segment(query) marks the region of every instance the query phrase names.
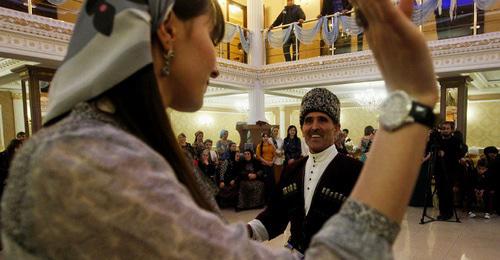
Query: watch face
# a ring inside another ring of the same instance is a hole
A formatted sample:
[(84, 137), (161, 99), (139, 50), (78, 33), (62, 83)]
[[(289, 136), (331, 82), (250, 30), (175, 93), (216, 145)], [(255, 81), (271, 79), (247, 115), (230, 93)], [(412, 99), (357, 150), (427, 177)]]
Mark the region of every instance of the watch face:
[(406, 93), (398, 91), (390, 94), (386, 101), (383, 102), (380, 108), (381, 112), (380, 118), (380, 122), (383, 127), (388, 130), (393, 130), (403, 125), (409, 114), (411, 107), (411, 101)]

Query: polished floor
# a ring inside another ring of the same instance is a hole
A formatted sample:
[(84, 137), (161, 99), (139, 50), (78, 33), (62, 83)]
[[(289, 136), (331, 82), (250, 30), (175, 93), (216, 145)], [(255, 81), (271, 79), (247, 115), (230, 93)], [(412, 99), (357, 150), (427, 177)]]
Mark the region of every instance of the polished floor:
[[(419, 224), (422, 213), (422, 209), (409, 207), (406, 215), (403, 221), (401, 231), (393, 248), (395, 259), (423, 259), (427, 260), (440, 259), (483, 260), (500, 260), (500, 217), (495, 215), (489, 220), (483, 218), (483, 214), (479, 214), (475, 219), (468, 218), (466, 214), (460, 211), (458, 212), (461, 223), (451, 222), (434, 222), (423, 225)], [(254, 218), (260, 210), (253, 210), (240, 212), (236, 212), (229, 210), (224, 210), (223, 212), (228, 221), (232, 222), (242, 221), (246, 222)], [(265, 243), (270, 246), (277, 248), (284, 245), (289, 234), (288, 229), (285, 234), (271, 241)], [(429, 216), (436, 213), (437, 212), (430, 212)]]

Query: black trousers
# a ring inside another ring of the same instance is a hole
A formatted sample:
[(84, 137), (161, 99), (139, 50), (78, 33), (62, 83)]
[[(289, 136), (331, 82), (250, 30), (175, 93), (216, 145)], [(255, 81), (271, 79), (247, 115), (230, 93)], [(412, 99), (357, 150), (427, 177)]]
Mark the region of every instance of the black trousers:
[(451, 175), (453, 171), (452, 167), (443, 163), (438, 160), (435, 171), (435, 175), (437, 193), (439, 201), (439, 211), (441, 216), (450, 217), (453, 215), (453, 185)]
[[(474, 5), (469, 5), (467, 6), (457, 6), (456, 15), (454, 20), (450, 20), (449, 9), (443, 9), (440, 15), (437, 10), (435, 11), (436, 27), (439, 40), (459, 37), (473, 35), (474, 13)], [(477, 9), (477, 24), (480, 26), (477, 30), (477, 34), (481, 34), (484, 33), (484, 11)]]
[[(299, 41), (296, 41), (296, 39), (295, 35), (292, 34), (289, 39), (283, 46), (283, 51), (285, 59), (285, 61), (293, 61), (298, 60), (298, 56), (297, 54), (299, 50), (300, 45)], [(290, 48), (291, 46), (293, 50), (293, 54), (291, 57)]]

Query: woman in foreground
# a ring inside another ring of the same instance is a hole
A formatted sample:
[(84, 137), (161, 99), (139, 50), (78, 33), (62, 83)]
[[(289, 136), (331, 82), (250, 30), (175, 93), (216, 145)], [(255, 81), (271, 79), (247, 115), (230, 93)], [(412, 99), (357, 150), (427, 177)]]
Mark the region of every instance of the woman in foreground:
[[(150, 0), (147, 4), (142, 1), (108, 0), (85, 2), (76, 25), (66, 58), (53, 80), (45, 127), (24, 145), (13, 163), (2, 205), (4, 255), (6, 259), (290, 259), (296, 258), (285, 249), (273, 250), (249, 239), (245, 224), (227, 225), (215, 214), (216, 210), (196, 184), (192, 172), (177, 144), (165, 111), (167, 107), (182, 111), (197, 111), (201, 106), (209, 78), (217, 76), (214, 46), (223, 36), (223, 21), (221, 11), (215, 0)], [(315, 237), (305, 257), (315, 259), (350, 258), (379, 259), (392, 257), (392, 247), (412, 189), (425, 144), (426, 127), (412, 124), (393, 132), (379, 131), (358, 183), (340, 213), (331, 219)], [(389, 90), (403, 90), (422, 103), (433, 106), (437, 98), (435, 78), (429, 52), (422, 35), (407, 17), (411, 14), (412, 0), (402, 0), (398, 10), (389, 0), (352, 0), (365, 15), (368, 25), (366, 32), (370, 45)], [(399, 158), (389, 163), (381, 157)]]

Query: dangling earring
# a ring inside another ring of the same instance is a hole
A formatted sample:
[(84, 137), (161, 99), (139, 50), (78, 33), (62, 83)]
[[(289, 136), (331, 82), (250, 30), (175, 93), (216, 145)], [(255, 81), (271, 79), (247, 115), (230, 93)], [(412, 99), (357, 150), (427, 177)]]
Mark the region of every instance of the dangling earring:
[(163, 54), (163, 55), (165, 63), (163, 68), (162, 69), (162, 75), (167, 76), (171, 75), (170, 74), (170, 72), (171, 62), (175, 55), (174, 56), (174, 51), (171, 49), (167, 51), (168, 52)]

